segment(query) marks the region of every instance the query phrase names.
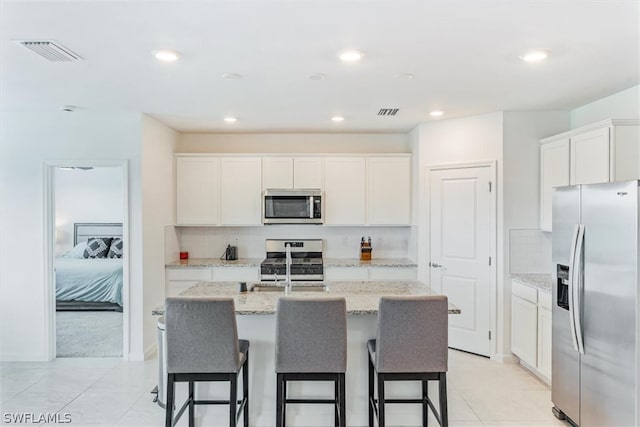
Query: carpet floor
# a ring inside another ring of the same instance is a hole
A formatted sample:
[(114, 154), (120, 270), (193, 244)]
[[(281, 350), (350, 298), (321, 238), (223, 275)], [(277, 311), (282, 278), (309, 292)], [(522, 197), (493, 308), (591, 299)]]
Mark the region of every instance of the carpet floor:
[(119, 312), (56, 312), (56, 357), (122, 357), (123, 325), (123, 315)]

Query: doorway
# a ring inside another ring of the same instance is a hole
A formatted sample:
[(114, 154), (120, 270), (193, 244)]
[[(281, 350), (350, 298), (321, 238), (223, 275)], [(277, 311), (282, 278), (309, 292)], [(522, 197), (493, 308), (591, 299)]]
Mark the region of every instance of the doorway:
[(48, 306), (49, 358), (64, 357), (125, 357), (128, 353), (128, 273), (127, 172), (126, 161), (74, 162), (46, 163), (45, 168), (46, 281)]
[(450, 302), (461, 309), (461, 314), (449, 317), (449, 347), (489, 357), (492, 352), (492, 314), (495, 298), (495, 238), (496, 234), (495, 183), (495, 167), (493, 163), (488, 164), (451, 167), (431, 168), (429, 177), (430, 199), (430, 251), (429, 274), (431, 286), (448, 297)]

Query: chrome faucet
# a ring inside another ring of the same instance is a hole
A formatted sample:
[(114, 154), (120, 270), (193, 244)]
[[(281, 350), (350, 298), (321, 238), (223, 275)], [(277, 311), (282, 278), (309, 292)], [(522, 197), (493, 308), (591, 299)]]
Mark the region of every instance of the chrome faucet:
[(287, 293), (291, 291), (291, 265), (292, 261), (291, 252), (291, 248), (290, 243), (286, 243), (285, 245), (286, 253), (286, 277), (285, 281), (286, 291)]

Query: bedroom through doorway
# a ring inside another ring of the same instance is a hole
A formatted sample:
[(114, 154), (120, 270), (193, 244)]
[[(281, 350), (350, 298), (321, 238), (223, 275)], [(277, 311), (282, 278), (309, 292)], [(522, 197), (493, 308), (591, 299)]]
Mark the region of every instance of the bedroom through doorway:
[(61, 358), (84, 357), (123, 357), (124, 305), (123, 297), (124, 281), (123, 266), (125, 245), (123, 227), (125, 216), (124, 174), (121, 166), (55, 166), (52, 171), (53, 183), (53, 224), (55, 228), (53, 239), (53, 281), (55, 300), (55, 357)]

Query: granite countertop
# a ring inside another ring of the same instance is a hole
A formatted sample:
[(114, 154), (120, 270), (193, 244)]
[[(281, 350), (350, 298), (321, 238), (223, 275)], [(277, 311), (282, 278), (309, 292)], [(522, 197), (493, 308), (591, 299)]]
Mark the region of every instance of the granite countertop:
[[(240, 258), (234, 261), (221, 260), (218, 258), (191, 258), (184, 260), (176, 260), (166, 264), (166, 268), (174, 269), (189, 268), (224, 267), (259, 267), (263, 259), (261, 258)], [(415, 262), (405, 258), (380, 258), (369, 261), (362, 261), (357, 258), (323, 258), (324, 267), (388, 267), (407, 268), (418, 267)]]
[(369, 261), (362, 261), (357, 258), (324, 258), (323, 263), (325, 267), (391, 267), (406, 268), (417, 267), (417, 264), (413, 261), (406, 258), (375, 258)]
[[(349, 281), (337, 281), (333, 282), (324, 282), (328, 287), (328, 291), (318, 292), (295, 291), (287, 295), (302, 298), (341, 297), (346, 298), (347, 313), (351, 315), (362, 315), (377, 314), (380, 296), (434, 295), (438, 294), (425, 284), (417, 281), (369, 281), (365, 282)], [(235, 302), (236, 314), (241, 315), (268, 315), (276, 313), (276, 302), (280, 297), (285, 296), (285, 292), (249, 292), (239, 293), (238, 282), (201, 282), (182, 292), (179, 296), (194, 297), (233, 297)], [(298, 282), (293, 287), (318, 286), (318, 282)], [(152, 315), (164, 315), (164, 306), (159, 306), (152, 311)], [(461, 310), (449, 303), (449, 314), (459, 314)], [(249, 284), (249, 290), (255, 284)]]
[(217, 258), (190, 258), (183, 260), (176, 260), (166, 264), (166, 268), (175, 269), (201, 267), (199, 268), (208, 267), (259, 267), (263, 259), (255, 258), (241, 258), (232, 261), (224, 260)]
[(547, 293), (551, 293), (552, 289), (552, 274), (512, 274), (511, 278), (521, 283), (540, 290)]

